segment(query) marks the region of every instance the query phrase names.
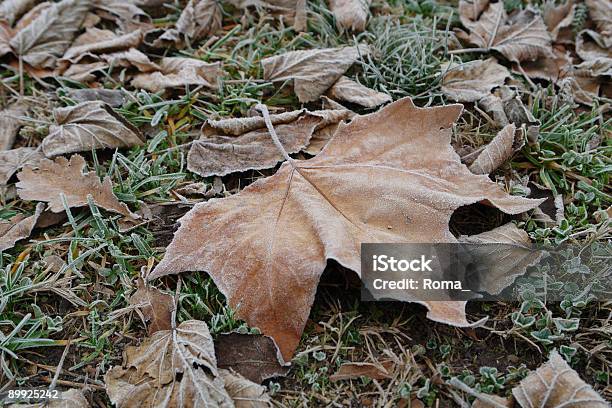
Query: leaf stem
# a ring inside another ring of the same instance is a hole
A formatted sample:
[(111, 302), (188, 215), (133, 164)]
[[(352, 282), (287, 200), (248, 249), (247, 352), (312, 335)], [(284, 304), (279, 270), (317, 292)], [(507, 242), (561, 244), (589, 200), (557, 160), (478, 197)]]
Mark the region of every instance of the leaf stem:
[(291, 164), (292, 167), (295, 167), (294, 160), (288, 154), (282, 145), (276, 133), (270, 118), (269, 112), (267, 106), (263, 104), (256, 104), (255, 109), (262, 113), (263, 117), (267, 128), (274, 143), (278, 149), (285, 159), (287, 161)]

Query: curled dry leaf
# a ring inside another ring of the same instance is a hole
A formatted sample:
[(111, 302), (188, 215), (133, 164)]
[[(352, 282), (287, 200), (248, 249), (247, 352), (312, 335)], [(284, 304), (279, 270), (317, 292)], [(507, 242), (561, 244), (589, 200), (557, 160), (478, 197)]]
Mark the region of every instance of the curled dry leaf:
[(516, 127), (514, 124), (509, 124), (503, 128), (478, 156), (470, 166), (469, 169), (475, 174), (489, 174), (509, 159), (512, 155), (514, 150)]
[(21, 125), (20, 117), (26, 114), (28, 108), (24, 105), (19, 103), (15, 103), (0, 112), (0, 151), (8, 150), (12, 147)]
[[(204, 127), (204, 137), (193, 143), (188, 155), (187, 165), (189, 170), (204, 177), (215, 175), (220, 176), (235, 172), (256, 169), (271, 168), (284, 159), (282, 155), (275, 146), (262, 120), (253, 120), (256, 118), (244, 118), (240, 119), (229, 119), (222, 121), (209, 121)], [(302, 110), (272, 116), (272, 121), (276, 123), (276, 130), (279, 138), (288, 153), (295, 153), (304, 149), (315, 132), (331, 124), (340, 122), (348, 116), (348, 111), (321, 111), (309, 112)], [(237, 129), (250, 129), (237, 137), (233, 136)], [(213, 129), (222, 131), (216, 134), (211, 134)], [(223, 130), (228, 130), (229, 136), (222, 134)], [(256, 128), (257, 123), (262, 126)]]
[(222, 25), (222, 11), (220, 3), (216, 0), (190, 0), (185, 7), (175, 25), (176, 28), (168, 31), (159, 38), (162, 40), (169, 40), (178, 43), (182, 40), (181, 36), (185, 36), (192, 41), (197, 41), (221, 29)]
[(603, 37), (598, 33), (592, 30), (582, 30), (576, 37), (576, 52), (582, 60), (587, 61), (604, 58), (605, 59), (612, 59), (612, 46), (608, 46), (606, 45)]
[(36, 166), (44, 157), (40, 149), (29, 147), (22, 147), (16, 149), (4, 151), (0, 151), (0, 187), (7, 184), (13, 174), (25, 166)]
[(0, 252), (12, 248), (17, 241), (29, 237), (36, 224), (39, 217), (45, 207), (43, 203), (38, 203), (34, 214), (28, 217), (24, 216), (22, 213), (14, 216), (8, 220), (0, 220)]
[(168, 88), (173, 88), (191, 85), (202, 86), (213, 89), (218, 88), (218, 79), (223, 75), (220, 62), (210, 63), (195, 59), (178, 57), (164, 57), (159, 64), (160, 71), (136, 75), (132, 82), (132, 86), (148, 90), (152, 92), (158, 92)]
[(114, 22), (122, 32), (127, 33), (141, 29), (145, 31), (153, 28), (152, 20), (150, 16), (139, 7), (144, 6), (143, 1), (104, 0), (96, 2), (95, 6), (96, 8), (95, 12), (103, 18)]
[(517, 403), (522, 407), (533, 407), (550, 408), (561, 407), (586, 408), (608, 408), (609, 404), (595, 391), (579, 377), (577, 373), (570, 367), (557, 351), (553, 350), (549, 356), (549, 360), (528, 376), (516, 387), (511, 391)]
[(224, 381), (226, 390), (231, 399), (233, 400), (235, 408), (271, 408), (273, 407), (271, 399), (267, 392), (266, 388), (260, 385), (250, 381), (241, 376), (241, 375), (230, 370), (220, 369), (219, 372)]
[(605, 42), (606, 48), (612, 47), (612, 3), (608, 0), (585, 0), (588, 8), (589, 16), (596, 25), (598, 31), (602, 36)]
[(294, 90), (300, 102), (304, 103), (315, 101), (337, 81), (361, 56), (369, 52), (369, 48), (363, 45), (354, 47), (334, 48), (293, 51), (276, 56), (266, 58), (262, 60), (265, 79), (275, 82), (293, 81)]
[(371, 0), (329, 0), (330, 8), (334, 16), (337, 25), (342, 29), (361, 32), (365, 29), (368, 18), (370, 14), (370, 10)]
[(54, 68), (57, 58), (61, 57), (69, 46), (89, 11), (93, 6), (93, 0), (63, 0), (47, 7), (25, 27), (19, 30), (10, 41), (10, 45), (14, 53), (34, 68)]
[(170, 330), (172, 327), (172, 317), (175, 304), (173, 296), (165, 293), (154, 287), (146, 286), (142, 279), (138, 279), (137, 285), (138, 289), (129, 297), (129, 304), (136, 307), (141, 311), (145, 321), (148, 323), (148, 334), (150, 335), (161, 330)]
[[(410, 99), (401, 99), (370, 115), (355, 117), (349, 125), (340, 125), (335, 135), (322, 152), (310, 160), (285, 162), (274, 176), (257, 181), (235, 195), (198, 204), (181, 219), (181, 225), (160, 264), (153, 270), (148, 279), (185, 271), (207, 271), (240, 317), (276, 341), (286, 361), (290, 359), (298, 343), (312, 304), (319, 279), (329, 258), (360, 274), (360, 244), (366, 242), (457, 242), (447, 227), (451, 216), (458, 207), (485, 200), (505, 212), (515, 214), (535, 207), (541, 202), (508, 195), (487, 177), (474, 175), (462, 164), (450, 144), (451, 125), (463, 110), (461, 104), (423, 109), (415, 107)], [(465, 302), (424, 302), (430, 319), (460, 326), (469, 326), (464, 310)]]
[(557, 5), (552, 0), (548, 0), (543, 6), (543, 20), (547, 27), (553, 41), (557, 41), (563, 39), (570, 39), (572, 35), (572, 25), (574, 18), (576, 7), (572, 0), (570, 0), (563, 4)]
[(336, 373), (330, 376), (330, 380), (333, 381), (356, 379), (363, 376), (373, 379), (380, 380), (392, 378), (392, 373), (395, 367), (395, 363), (391, 360), (374, 363), (366, 362), (355, 362), (343, 363)]
[(56, 124), (49, 127), (49, 135), (43, 140), (42, 149), (47, 158), (72, 152), (89, 151), (93, 149), (139, 146), (144, 144), (144, 138), (139, 130), (118, 114), (108, 105), (95, 100), (94, 102), (84, 102), (74, 106), (55, 109), (53, 113)]
[(373, 90), (346, 77), (342, 76), (328, 91), (327, 94), (330, 98), (360, 105), (369, 108), (373, 108), (392, 101), (392, 97), (387, 94)]
[[(465, 27), (470, 30), (469, 41), (474, 45), (485, 50), (496, 50), (510, 60), (516, 62), (534, 60), (540, 57), (549, 57), (551, 53), (551, 38), (541, 17), (534, 9), (528, 8), (517, 13), (510, 17), (506, 14), (503, 1), (489, 5), (475, 22), (469, 24)], [(463, 5), (464, 9), (470, 7)]]
[(140, 407), (146, 408), (181, 407), (221, 407), (232, 408), (234, 404), (224, 387), (224, 381), (217, 368), (213, 341), (205, 322), (192, 320), (181, 323), (176, 329), (159, 331), (144, 340), (140, 346), (127, 348), (124, 352), (123, 366), (111, 368), (105, 375), (106, 391), (111, 401), (117, 408)]
[(544, 256), (544, 251), (531, 249), (531, 241), (527, 233), (511, 222), (480, 234), (469, 236), (461, 236), (458, 241), (469, 244), (480, 244), (474, 246), (470, 245), (465, 248), (470, 252), (474, 254), (477, 260), (487, 263), (481, 266), (488, 272), (480, 275), (479, 290), (495, 295), (499, 293), (513, 283), (516, 277), (524, 274), (527, 268), (536, 264)]
[(506, 78), (510, 77), (509, 71), (498, 63), (493, 57), (486, 60), (477, 60), (450, 66), (443, 76), (441, 84), (442, 92), (448, 97), (459, 102), (475, 102), (491, 94), (491, 90), (504, 84)]
[(273, 339), (264, 335), (254, 335), (235, 333), (219, 334), (215, 340), (215, 347), (217, 360), (219, 368), (232, 369), (249, 380), (259, 384), (268, 379), (286, 375), (289, 370), (288, 366), (284, 364), (278, 348)]
[(265, 9), (269, 14), (286, 19), (289, 24), (293, 24), (294, 29), (297, 31), (305, 31), (307, 27), (306, 14), (306, 0), (228, 0), (228, 2), (237, 8), (242, 9), (249, 7), (255, 7), (259, 9)]
[(99, 206), (105, 209), (125, 216), (132, 219), (139, 218), (136, 214), (131, 213), (127, 206), (119, 201), (112, 191), (111, 179), (106, 177), (102, 183), (95, 172), (85, 172), (86, 163), (83, 157), (79, 155), (73, 155), (69, 161), (63, 157), (58, 157), (54, 161), (47, 159), (40, 160), (39, 169), (34, 169), (26, 166), (17, 176), (19, 180), (17, 184), (18, 194), (21, 199), (31, 201), (40, 201), (49, 203), (48, 209), (56, 213), (64, 211), (61, 195), (64, 195), (69, 208), (80, 207), (88, 205), (87, 196), (91, 195), (94, 202)]
[(122, 35), (117, 35), (111, 31), (94, 28), (89, 28), (86, 32), (78, 37), (67, 51), (59, 62), (62, 66), (62, 70), (73, 64), (79, 63), (83, 59), (87, 57), (91, 58), (98, 55), (111, 53), (136, 47), (142, 42), (143, 36), (142, 32), (138, 30)]
[(477, 24), (479, 18), (483, 11), (487, 8), (489, 4), (489, 0), (461, 0), (458, 6), (459, 16), (460, 20), (464, 27), (471, 29)]
[(533, 79), (541, 79), (554, 82), (563, 77), (571, 70), (572, 61), (568, 53), (555, 48), (553, 48), (553, 53), (552, 57), (546, 58), (541, 58), (534, 61), (526, 61), (512, 64), (513, 71), (519, 75), (524, 74)]
[(476, 399), (473, 403), (471, 407), (474, 408), (499, 408), (503, 407), (508, 408), (513, 408), (514, 404), (511, 398), (504, 398), (499, 396), (493, 395), (486, 395), (487, 400), (496, 402), (494, 406), (491, 402), (484, 401), (481, 399)]

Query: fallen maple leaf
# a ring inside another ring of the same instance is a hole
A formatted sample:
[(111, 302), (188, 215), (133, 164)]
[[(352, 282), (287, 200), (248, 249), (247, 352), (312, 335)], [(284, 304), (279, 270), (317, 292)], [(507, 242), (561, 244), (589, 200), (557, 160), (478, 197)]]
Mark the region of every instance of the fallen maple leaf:
[(6, 185), (13, 174), (25, 166), (36, 166), (44, 157), (40, 149), (31, 147), (22, 147), (20, 148), (4, 151), (0, 151), (0, 187)]
[[(257, 181), (235, 195), (198, 204), (181, 219), (181, 225), (161, 262), (147, 278), (152, 279), (169, 274), (195, 270), (208, 272), (240, 317), (275, 339), (286, 361), (290, 360), (298, 343), (312, 304), (319, 279), (329, 258), (360, 274), (360, 243), (439, 242), (457, 242), (448, 229), (449, 218), (458, 207), (486, 200), (506, 213), (516, 214), (535, 207), (543, 200), (531, 200), (508, 195), (487, 177), (474, 175), (462, 164), (450, 144), (451, 125), (463, 110), (461, 104), (422, 109), (415, 107), (410, 99), (401, 99), (370, 115), (355, 117), (349, 125), (340, 125), (334, 137), (317, 157), (303, 161), (288, 159), (274, 176)], [(429, 310), (428, 318), (459, 326), (469, 326), (464, 310), (465, 302), (423, 302)]]
[(474, 102), (490, 95), (492, 89), (503, 85), (506, 79), (510, 77), (510, 72), (493, 58), (485, 60), (476, 60), (461, 64), (455, 64), (450, 66), (443, 76), (441, 83), (441, 89), (444, 94), (453, 100), (460, 102)]
[(264, 71), (264, 79), (276, 82), (282, 82), (292, 80), (294, 85), (294, 91), (300, 102), (305, 103), (315, 101), (341, 77), (359, 57), (368, 53), (370, 49), (364, 45), (352, 47), (319, 49), (295, 51), (288, 52), (280, 55), (266, 58), (261, 61)]
[(36, 205), (35, 213), (33, 215), (26, 217), (22, 214), (18, 214), (7, 220), (0, 220), (0, 252), (12, 248), (16, 242), (29, 236), (35, 226), (38, 219), (44, 208), (43, 202)]
[(112, 190), (111, 180), (107, 176), (102, 183), (95, 172), (84, 172), (86, 165), (84, 158), (79, 155), (73, 155), (69, 161), (63, 157), (59, 157), (54, 160), (44, 159), (40, 161), (38, 170), (26, 166), (17, 176), (20, 181), (16, 184), (19, 196), (22, 200), (49, 202), (49, 210), (56, 213), (64, 211), (64, 207), (61, 197), (63, 193), (69, 208), (85, 206), (89, 204), (87, 198), (90, 194), (95, 204), (105, 209), (122, 215), (130, 219), (140, 218), (131, 212), (125, 204), (120, 202), (114, 194)]
[[(230, 173), (255, 169), (264, 169), (273, 167), (284, 158), (275, 146), (268, 133), (262, 118), (246, 118), (228, 119), (221, 121), (209, 121), (204, 125), (202, 138), (192, 144), (187, 159), (187, 165), (189, 170), (203, 177), (214, 175), (222, 176)], [(310, 112), (303, 110), (272, 115), (271, 119), (275, 125), (280, 141), (289, 153), (296, 153), (304, 149), (319, 129), (348, 118), (348, 110), (338, 111), (334, 110)], [(236, 137), (241, 131), (245, 132)]]
[(53, 113), (56, 124), (49, 127), (49, 135), (43, 140), (42, 149), (46, 156), (50, 157), (73, 152), (88, 151), (92, 149), (126, 147), (143, 145), (144, 139), (140, 131), (113, 110), (110, 106), (98, 101), (86, 102), (73, 106), (55, 109)]
[(370, 13), (369, 9), (371, 4), (371, 0), (330, 0), (329, 3), (337, 25), (342, 29), (354, 31), (361, 31), (365, 30), (366, 24)]
[(387, 94), (373, 90), (346, 77), (342, 76), (328, 91), (327, 94), (330, 98), (360, 105), (369, 108), (373, 108), (392, 101), (392, 97)]
[(608, 408), (609, 404), (595, 391), (579, 377), (577, 373), (570, 367), (557, 351), (553, 350), (549, 356), (549, 360), (528, 376), (516, 387), (512, 390), (512, 394), (517, 402), (522, 407), (556, 408), (561, 407), (586, 408)]
[(225, 384), (225, 389), (230, 397), (233, 401), (236, 408), (269, 408), (273, 407), (271, 399), (267, 392), (266, 387), (260, 385), (250, 381), (241, 376), (241, 375), (230, 370), (220, 369), (219, 372)]

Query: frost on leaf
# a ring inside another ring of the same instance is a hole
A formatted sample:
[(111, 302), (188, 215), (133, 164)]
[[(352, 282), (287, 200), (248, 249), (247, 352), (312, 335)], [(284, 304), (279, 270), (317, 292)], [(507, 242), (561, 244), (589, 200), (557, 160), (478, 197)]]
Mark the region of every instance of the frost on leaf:
[(531, 61), (541, 57), (551, 57), (551, 38), (541, 16), (530, 7), (508, 17), (505, 11), (503, 2), (489, 4), (476, 21), (465, 26), (470, 30), (469, 42), (476, 46), (485, 50), (497, 50), (509, 60), (514, 62)]
[(366, 24), (370, 14), (370, 10), (371, 0), (329, 0), (330, 8), (335, 18), (337, 24), (341, 29), (361, 32), (361, 31), (365, 30)]
[[(202, 138), (194, 142), (188, 154), (187, 166), (189, 170), (204, 177), (215, 175), (221, 176), (235, 172), (257, 169), (271, 168), (284, 159), (282, 155), (275, 146), (266, 128), (262, 117), (229, 119), (218, 121), (209, 121), (204, 125)], [(348, 118), (349, 110), (330, 110), (309, 112), (304, 110), (287, 112), (271, 116), (272, 123), (276, 126), (278, 137), (288, 153), (296, 153), (304, 149), (310, 144), (311, 138), (317, 134), (319, 130)]]
[(373, 108), (392, 101), (392, 97), (387, 94), (373, 90), (346, 77), (342, 76), (329, 90), (327, 94), (331, 99), (357, 104), (369, 108)]
[(197, 59), (178, 57), (164, 57), (159, 64), (159, 71), (139, 74), (135, 76), (131, 83), (133, 87), (145, 89), (154, 92), (158, 92), (168, 88), (182, 87), (191, 85), (198, 86), (202, 86), (212, 89), (217, 89), (219, 85), (218, 79), (223, 75), (220, 62), (208, 63)]
[(24, 215), (20, 214), (14, 216), (8, 220), (4, 220), (0, 219), (0, 251), (3, 251), (12, 248), (17, 241), (29, 237), (38, 219), (44, 208), (44, 204), (39, 203), (36, 207), (35, 213), (27, 218)]
[(515, 135), (516, 131), (516, 126), (513, 124), (509, 124), (503, 128), (478, 156), (470, 166), (470, 170), (475, 174), (489, 174), (499, 167), (511, 157), (514, 151), (513, 147), (516, 139)]
[[(410, 99), (401, 99), (370, 115), (355, 117), (349, 125), (340, 125), (335, 135), (320, 154), (310, 160), (285, 162), (274, 176), (257, 181), (235, 195), (198, 204), (181, 219), (181, 225), (161, 262), (147, 278), (152, 279), (165, 275), (187, 271), (207, 271), (240, 317), (276, 341), (286, 361), (290, 360), (298, 343), (310, 311), (319, 279), (329, 258), (360, 274), (360, 243), (439, 242), (457, 242), (447, 227), (451, 216), (459, 206), (485, 201), (512, 215), (534, 208), (541, 202), (508, 195), (486, 176), (473, 175), (462, 163), (450, 144), (451, 127), (462, 111), (461, 104), (422, 109), (415, 107)], [(429, 318), (458, 326), (469, 326), (464, 310), (465, 302), (426, 302)]]
[(579, 377), (577, 373), (568, 365), (555, 349), (550, 355), (548, 361), (524, 379), (511, 391), (517, 403), (522, 407), (552, 408), (561, 407), (584, 408), (608, 408), (609, 404), (595, 391)]
[(36, 166), (44, 157), (44, 156), (39, 149), (31, 147), (20, 147), (20, 148), (4, 151), (0, 151), (0, 187), (6, 185), (14, 173), (16, 172), (25, 166)]
[(295, 93), (298, 97), (299, 101), (303, 103), (315, 101), (326, 91), (363, 55), (367, 54), (369, 50), (368, 46), (361, 45), (352, 47), (305, 50), (288, 52), (280, 55), (266, 58), (262, 61), (265, 79), (275, 82), (293, 81)]
[(175, 407), (216, 407), (233, 408), (234, 404), (225, 389), (223, 380), (217, 368), (213, 341), (205, 322), (191, 320), (181, 323), (176, 329), (159, 331), (147, 338), (137, 347), (130, 346), (124, 352), (124, 361), (122, 366), (111, 368), (105, 376), (106, 390), (111, 401), (117, 408), (140, 407), (152, 408)]
[(122, 215), (131, 219), (139, 218), (136, 214), (131, 213), (127, 206), (119, 201), (113, 192), (110, 178), (106, 177), (102, 182), (95, 172), (85, 172), (86, 163), (83, 157), (79, 155), (73, 155), (69, 161), (63, 157), (59, 157), (54, 160), (42, 159), (37, 170), (26, 166), (17, 176), (20, 181), (16, 184), (19, 196), (22, 200), (49, 202), (49, 210), (56, 213), (64, 211), (64, 207), (61, 196), (63, 195), (69, 208), (87, 206), (90, 194), (95, 204), (105, 209)]
[(442, 79), (441, 86), (442, 92), (448, 97), (459, 102), (474, 102), (490, 95), (492, 89), (501, 86), (510, 75), (509, 71), (498, 63), (494, 58), (490, 58), (484, 61), (480, 60), (471, 61), (463, 64), (451, 65), (444, 74)]
[(165, 293), (154, 287), (146, 286), (140, 278), (137, 283), (138, 288), (130, 297), (128, 303), (138, 309), (144, 319), (148, 324), (148, 333), (152, 334), (158, 331), (171, 329), (173, 312), (175, 307), (174, 296)]
[(49, 127), (49, 135), (43, 140), (42, 149), (47, 158), (67, 153), (87, 151), (94, 149), (138, 146), (142, 145), (144, 138), (138, 130), (106, 104), (98, 101), (86, 102), (73, 106), (55, 109), (53, 113), (56, 124)]

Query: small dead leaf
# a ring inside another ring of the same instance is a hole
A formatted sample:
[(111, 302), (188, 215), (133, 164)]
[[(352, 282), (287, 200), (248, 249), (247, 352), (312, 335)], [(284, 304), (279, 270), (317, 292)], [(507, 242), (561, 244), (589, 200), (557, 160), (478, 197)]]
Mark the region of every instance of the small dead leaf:
[(565, 4), (556, 5), (555, 1), (548, 0), (543, 6), (543, 20), (547, 27), (553, 41), (556, 41), (562, 38), (570, 38), (572, 35), (572, 25), (574, 18), (576, 6), (572, 0), (568, 0)]
[(523, 61), (520, 65), (516, 63), (512, 64), (513, 71), (518, 75), (525, 74), (530, 78), (535, 79), (543, 79), (551, 82), (555, 82), (560, 78), (564, 77), (571, 68), (572, 61), (568, 53), (553, 48), (553, 56), (549, 58), (541, 58), (534, 61)]
[(239, 9), (243, 10), (249, 7), (254, 7), (258, 9), (265, 9), (266, 13), (284, 19), (289, 23), (293, 25), (294, 29), (299, 32), (306, 30), (306, 13), (305, 0), (228, 0), (228, 3)]
[(62, 70), (73, 64), (78, 63), (85, 58), (94, 58), (98, 55), (111, 53), (137, 47), (141, 44), (143, 37), (142, 31), (138, 30), (122, 35), (118, 35), (111, 31), (94, 28), (89, 28), (86, 32), (79, 36), (65, 53), (63, 57), (59, 62), (59, 65), (64, 65)]
[(442, 92), (448, 97), (459, 102), (475, 102), (490, 95), (492, 89), (500, 86), (504, 84), (506, 78), (510, 77), (510, 72), (493, 58), (485, 60), (477, 60), (458, 65), (453, 65), (445, 72), (441, 82), (442, 88)]
[(333, 99), (356, 104), (369, 108), (373, 108), (392, 101), (392, 97), (387, 94), (373, 90), (346, 77), (342, 76), (327, 92), (328, 96)]
[(499, 396), (493, 395), (487, 395), (487, 398), (493, 401), (499, 405), (494, 405), (488, 402), (486, 402), (480, 399), (476, 399), (472, 404), (472, 408), (496, 408), (503, 407), (512, 408), (514, 405), (512, 398), (504, 398)]
[(11, 105), (6, 109), (0, 111), (0, 151), (8, 150), (12, 147), (18, 132), (22, 124), (19, 118), (27, 113), (27, 108), (24, 104), (16, 103)]
[(269, 408), (273, 407), (271, 399), (267, 393), (267, 389), (260, 385), (250, 381), (239, 374), (225, 369), (220, 369), (219, 372), (225, 383), (225, 389), (233, 401), (236, 408)]
[(175, 305), (174, 299), (172, 295), (164, 293), (155, 287), (146, 286), (142, 279), (138, 279), (137, 285), (138, 289), (130, 296), (128, 304), (140, 308), (145, 320), (148, 324), (148, 334), (151, 335), (156, 332), (162, 330), (170, 330), (172, 327), (172, 316)]
[(552, 408), (564, 406), (578, 408), (609, 408), (608, 404), (602, 397), (580, 378), (578, 374), (570, 367), (557, 351), (553, 350), (550, 354), (548, 361), (520, 382), (519, 386), (513, 388), (512, 393), (518, 404), (523, 407), (531, 407)]
[(174, 330), (162, 330), (145, 339), (139, 347), (130, 346), (125, 350), (123, 365), (111, 368), (105, 375), (106, 391), (111, 401), (117, 408), (140, 407), (223, 407), (230, 408), (234, 406), (231, 398), (224, 388), (224, 381), (217, 368), (213, 341), (205, 322), (190, 320), (182, 323)]
[(39, 148), (27, 147), (22, 147), (16, 149), (4, 151), (0, 151), (0, 186), (6, 185), (13, 174), (25, 166), (36, 166), (44, 157)]
[(141, 29), (145, 30), (153, 27), (151, 17), (139, 7), (144, 7), (144, 2), (139, 0), (137, 1), (110, 0), (96, 2), (95, 6), (96, 8), (95, 12), (103, 18), (114, 22), (122, 32), (127, 33)]
[[(312, 159), (285, 161), (275, 175), (257, 181), (235, 195), (198, 204), (181, 219), (181, 225), (160, 264), (153, 270), (148, 279), (185, 271), (207, 271), (240, 317), (276, 341), (286, 361), (290, 359), (298, 343), (312, 304), (319, 279), (329, 258), (360, 275), (360, 246), (362, 242), (457, 242), (448, 229), (449, 218), (458, 207), (486, 200), (503, 211), (516, 214), (535, 207), (541, 202), (508, 195), (487, 177), (474, 175), (462, 164), (450, 144), (451, 126), (462, 111), (462, 105), (420, 109), (410, 99), (401, 99), (370, 115), (356, 117), (347, 125), (340, 125), (335, 135), (322, 152)], [(424, 302), (430, 319), (458, 326), (468, 326), (463, 302)]]
[(483, 11), (486, 10), (489, 4), (489, 0), (461, 0), (459, 3), (458, 8), (460, 20), (464, 27), (471, 29), (476, 25)]
[(371, 0), (329, 0), (331, 10), (339, 28), (346, 30), (361, 32), (365, 30), (366, 24), (370, 14), (370, 10)]
[[(499, 52), (511, 61), (517, 62), (534, 60), (540, 57), (549, 57), (551, 53), (551, 38), (541, 16), (533, 9), (529, 7), (509, 17), (505, 11), (503, 2), (496, 2), (489, 5), (475, 22), (470, 23), (466, 26), (470, 31), (469, 40), (473, 45), (486, 50), (495, 50)], [(463, 6), (465, 10), (470, 7)]]
[(132, 81), (132, 86), (148, 90), (152, 92), (158, 92), (167, 88), (181, 87), (190, 85), (203, 86), (207, 88), (214, 89), (218, 88), (218, 79), (223, 75), (220, 62), (212, 63), (208, 63), (197, 59), (177, 57), (164, 57), (159, 64), (160, 71), (136, 75)]
[(181, 35), (187, 37), (190, 41), (195, 42), (219, 30), (222, 26), (222, 11), (220, 3), (216, 0), (190, 0), (184, 9), (175, 25), (175, 29), (167, 31), (160, 39), (165, 40), (169, 40), (178, 43), (182, 41)]
[(139, 130), (118, 114), (108, 105), (95, 100), (94, 102), (84, 102), (74, 106), (55, 109), (53, 113), (56, 124), (49, 127), (49, 135), (43, 140), (42, 149), (47, 158), (72, 152), (89, 151), (93, 149), (139, 146), (143, 144), (144, 138)]
[(586, 0), (585, 2), (588, 8), (589, 16), (596, 25), (598, 32), (602, 35), (607, 49), (612, 47), (612, 3), (608, 0)]
[(266, 58), (261, 61), (264, 71), (264, 79), (275, 82), (293, 81), (294, 91), (301, 103), (316, 101), (326, 91), (363, 55), (369, 53), (369, 48), (363, 45), (355, 47), (333, 48), (292, 51), (276, 56)]
[(290, 368), (284, 364), (280, 352), (273, 339), (264, 335), (254, 335), (235, 333), (219, 334), (215, 340), (215, 348), (218, 365), (219, 368), (232, 369), (251, 381), (260, 384), (265, 380), (276, 377), (285, 376)]
[(514, 151), (513, 147), (516, 137), (516, 126), (513, 124), (509, 124), (503, 128), (478, 156), (470, 166), (469, 169), (475, 174), (489, 174), (499, 167), (511, 157)]
[(131, 213), (127, 206), (119, 201), (113, 192), (110, 178), (106, 177), (101, 183), (95, 172), (85, 172), (86, 163), (83, 157), (79, 155), (73, 155), (69, 161), (63, 157), (58, 157), (54, 161), (47, 159), (40, 160), (39, 169), (34, 169), (26, 166), (17, 176), (19, 180), (17, 184), (18, 194), (21, 199), (29, 201), (40, 201), (49, 203), (49, 210), (56, 213), (64, 211), (64, 207), (60, 195), (64, 195), (69, 208), (80, 207), (88, 205), (87, 196), (91, 195), (96, 205), (108, 210), (132, 219), (139, 218), (136, 214)]
[(47, 7), (25, 27), (19, 30), (10, 41), (10, 45), (15, 54), (23, 59), (23, 61), (35, 68), (54, 68), (57, 58), (61, 57), (68, 48), (79, 29), (87, 14), (93, 7), (93, 0), (62, 0)]
[(480, 263), (487, 263), (483, 267), (488, 272), (479, 275), (479, 290), (495, 295), (499, 293), (513, 283), (517, 276), (524, 274), (527, 268), (536, 264), (545, 254), (541, 251), (530, 248), (531, 241), (527, 233), (511, 222), (491, 230), (480, 234), (469, 236), (461, 236), (458, 241), (469, 244), (493, 244), (487, 245), (467, 246), (467, 250), (474, 254)]
[(389, 359), (378, 363), (362, 362), (355, 362), (343, 363), (335, 374), (330, 376), (330, 381), (339, 381), (344, 380), (357, 379), (362, 376), (377, 380), (382, 380), (392, 378), (392, 373), (395, 367), (395, 363)]
[(34, 214), (26, 218), (23, 214), (14, 215), (10, 220), (0, 220), (0, 252), (12, 248), (17, 241), (29, 237), (36, 224), (37, 221), (45, 206), (43, 203), (38, 203)]
[(98, 89), (70, 89), (68, 92), (68, 96), (79, 103), (95, 101), (99, 101), (107, 104), (112, 107), (118, 107), (122, 106), (126, 99), (125, 94), (122, 90)]
[[(214, 175), (221, 176), (235, 172), (256, 169), (262, 169), (274, 167), (278, 162), (285, 160), (282, 155), (275, 146), (263, 122), (254, 118), (241, 118), (222, 121), (209, 121), (204, 127), (205, 136), (201, 139), (194, 142), (188, 154), (187, 163), (189, 170), (203, 177)], [(308, 144), (313, 134), (318, 130), (333, 123), (337, 123), (348, 116), (346, 111), (321, 111), (309, 112), (302, 110), (274, 115), (272, 120), (276, 123), (276, 131), (281, 142), (288, 153), (295, 153), (304, 149)], [(217, 130), (228, 129), (230, 136), (222, 134), (210, 134), (215, 125)], [(251, 129), (237, 137), (232, 135), (239, 129)], [(255, 124), (262, 124), (261, 128), (256, 128)], [(289, 118), (293, 119), (287, 122)]]

